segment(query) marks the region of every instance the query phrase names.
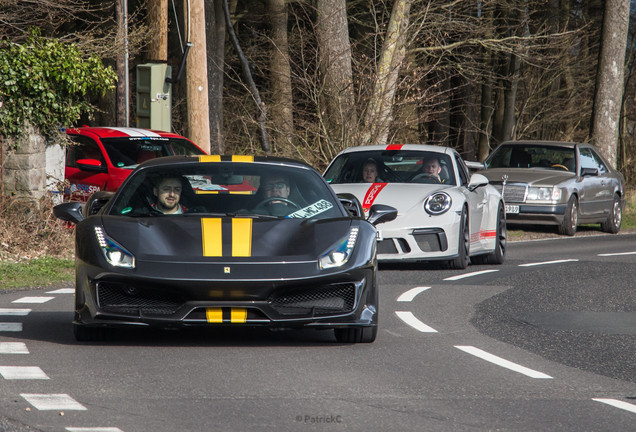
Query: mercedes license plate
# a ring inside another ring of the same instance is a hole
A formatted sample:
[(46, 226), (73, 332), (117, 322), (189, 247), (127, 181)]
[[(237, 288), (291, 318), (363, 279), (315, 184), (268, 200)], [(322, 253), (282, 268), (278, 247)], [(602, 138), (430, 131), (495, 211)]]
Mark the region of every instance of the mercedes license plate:
[(506, 205), (505, 208), (506, 213), (511, 213), (518, 214), (519, 212), (519, 206), (515, 205)]

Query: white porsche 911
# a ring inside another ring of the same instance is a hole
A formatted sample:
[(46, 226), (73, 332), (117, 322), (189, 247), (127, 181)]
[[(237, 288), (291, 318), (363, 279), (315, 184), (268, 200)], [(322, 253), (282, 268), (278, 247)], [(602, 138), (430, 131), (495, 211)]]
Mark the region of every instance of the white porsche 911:
[(409, 262), (446, 261), (450, 268), (465, 269), (469, 262), (499, 264), (504, 263), (506, 248), (506, 224), (504, 203), (500, 194), (483, 175), (477, 174), (470, 175), (465, 162), (455, 150), (447, 147), (415, 144), (405, 145), (363, 146), (344, 149), (329, 165), (324, 176), (341, 199), (350, 198), (349, 210), (354, 213), (366, 213), (372, 204), (385, 204), (399, 209), (397, 219), (383, 225), (378, 232), (378, 259), (382, 262)]

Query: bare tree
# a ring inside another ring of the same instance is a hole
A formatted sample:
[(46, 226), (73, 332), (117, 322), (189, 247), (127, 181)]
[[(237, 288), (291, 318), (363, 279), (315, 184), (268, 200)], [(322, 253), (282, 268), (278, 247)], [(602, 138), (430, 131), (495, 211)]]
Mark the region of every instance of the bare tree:
[(206, 34), (207, 58), (208, 91), (210, 138), (210, 153), (224, 154), (223, 102), (224, 73), (226, 28), (225, 17), (223, 9), (223, 0), (205, 0)]
[(619, 133), (619, 121), (623, 90), (624, 63), (629, 23), (630, 0), (606, 0), (603, 22), (602, 40), (599, 61), (598, 71), (596, 77), (596, 90), (591, 128), (593, 142), (598, 146), (601, 153), (613, 167), (617, 167), (617, 144)]

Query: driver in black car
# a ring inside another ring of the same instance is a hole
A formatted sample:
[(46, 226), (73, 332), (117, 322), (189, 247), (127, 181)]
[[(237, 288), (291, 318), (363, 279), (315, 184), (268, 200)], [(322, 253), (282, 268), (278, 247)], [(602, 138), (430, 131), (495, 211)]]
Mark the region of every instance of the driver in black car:
[[(262, 208), (272, 215), (279, 216), (285, 216), (291, 213), (294, 209), (294, 207), (289, 205), (290, 184), (289, 180), (284, 176), (275, 174), (264, 177), (261, 181), (260, 190), (266, 201), (268, 201), (264, 207)], [(282, 198), (282, 200), (275, 200), (276, 196)]]
[(181, 177), (173, 177), (162, 177), (155, 185), (153, 192), (157, 199), (156, 203), (151, 206), (156, 210), (164, 214), (182, 214), (186, 212), (187, 208), (179, 203), (183, 187)]

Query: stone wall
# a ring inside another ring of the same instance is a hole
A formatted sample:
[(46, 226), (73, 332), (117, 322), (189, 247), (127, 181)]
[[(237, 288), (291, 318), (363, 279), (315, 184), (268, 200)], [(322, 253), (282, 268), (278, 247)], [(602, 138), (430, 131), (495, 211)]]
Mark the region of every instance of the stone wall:
[(25, 135), (15, 140), (4, 140), (4, 164), (3, 168), (4, 190), (5, 195), (11, 196), (20, 199), (29, 199), (38, 200), (46, 194), (47, 175), (46, 170), (46, 140), (31, 127), (27, 127)]

